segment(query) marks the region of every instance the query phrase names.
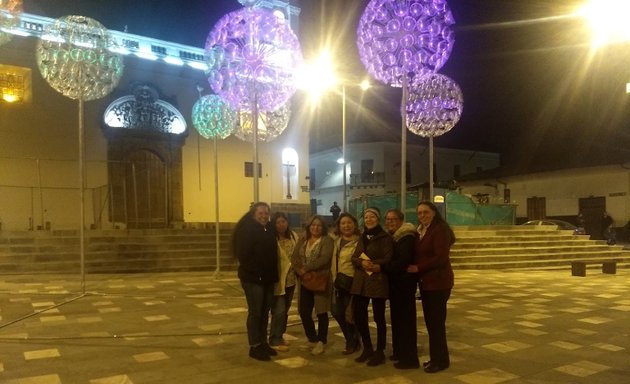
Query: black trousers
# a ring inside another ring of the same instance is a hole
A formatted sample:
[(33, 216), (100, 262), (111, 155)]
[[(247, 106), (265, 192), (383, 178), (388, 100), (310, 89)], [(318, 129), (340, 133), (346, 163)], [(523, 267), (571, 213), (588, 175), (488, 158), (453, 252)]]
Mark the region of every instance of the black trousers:
[(447, 343), (446, 334), (446, 326), (447, 302), (451, 293), (451, 289), (445, 290), (430, 291), (424, 290), (421, 292), (424, 317), (427, 330), (429, 337), (429, 350), (431, 362), (439, 365), (446, 366), (450, 365), (450, 360)]
[(401, 280), (390, 283), (390, 311), (392, 338), (393, 355), (396, 356), (401, 363), (412, 364), (416, 364), (419, 362), (417, 344), (417, 323), (416, 300), (416, 283), (403, 281)]
[(386, 299), (382, 298), (371, 298), (363, 296), (355, 296), (353, 300), (355, 301), (355, 323), (361, 337), (365, 349), (372, 349), (373, 345), (371, 339), (368, 318), (368, 306), (371, 299), (372, 303), (372, 308), (375, 322), (377, 326), (377, 349), (384, 351), (386, 347), (386, 332), (387, 334), (385, 311), (385, 305)]

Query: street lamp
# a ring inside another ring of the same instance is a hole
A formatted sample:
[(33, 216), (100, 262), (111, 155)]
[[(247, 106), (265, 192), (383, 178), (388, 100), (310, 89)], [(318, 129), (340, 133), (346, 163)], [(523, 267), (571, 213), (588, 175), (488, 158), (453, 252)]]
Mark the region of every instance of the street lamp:
[(590, 0), (578, 10), (577, 15), (586, 18), (592, 31), (592, 43), (595, 48), (610, 42), (621, 42), (630, 40), (630, 27), (627, 22), (627, 15), (630, 10), (630, 4), (625, 0)]
[[(341, 86), (342, 112), (342, 157), (337, 160), (337, 163), (343, 166), (343, 211), (348, 212), (347, 173), (346, 146), (346, 87), (356, 84), (345, 79), (339, 79), (336, 75), (329, 51), (323, 51), (317, 59), (312, 63), (304, 65), (300, 74), (298, 84), (298, 88), (302, 89), (308, 92), (313, 100), (319, 100), (322, 94), (329, 89), (333, 89), (337, 86)], [(366, 79), (357, 84), (364, 91), (370, 88), (370, 82)]]

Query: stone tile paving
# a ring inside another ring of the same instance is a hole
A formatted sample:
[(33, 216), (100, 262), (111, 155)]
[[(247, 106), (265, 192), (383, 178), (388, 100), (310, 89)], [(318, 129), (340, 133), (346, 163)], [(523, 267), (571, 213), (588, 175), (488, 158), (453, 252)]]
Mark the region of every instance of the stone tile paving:
[[(234, 274), (178, 273), (85, 276), (85, 292), (79, 275), (0, 276), (0, 383), (42, 384), (243, 383), (360, 383), (364, 384), (451, 383), (483, 384), (504, 383), (628, 383), (630, 375), (630, 270), (620, 270), (617, 275), (605, 275), (592, 272), (586, 277), (571, 277), (569, 271), (468, 271), (456, 271), (456, 286), (450, 299), (447, 327), (452, 360), (451, 369), (431, 375), (418, 370), (398, 371), (390, 363), (377, 367), (366, 367), (341, 354), (343, 340), (335, 321), (331, 319), (329, 343), (324, 355), (314, 356), (300, 347), (305, 341), (294, 302), (290, 315), (290, 326), (286, 337), (291, 343), (290, 351), (282, 353), (271, 362), (259, 362), (248, 358), (245, 329), (246, 308), (240, 285)], [(419, 349), (422, 361), (427, 358), (427, 337), (419, 304)]]

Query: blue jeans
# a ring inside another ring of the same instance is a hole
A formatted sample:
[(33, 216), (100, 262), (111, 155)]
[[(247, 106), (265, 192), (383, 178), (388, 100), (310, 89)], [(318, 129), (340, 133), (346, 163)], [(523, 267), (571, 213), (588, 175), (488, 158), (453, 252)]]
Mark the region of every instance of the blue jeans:
[(248, 314), (246, 323), (249, 345), (253, 347), (267, 342), (267, 330), (271, 305), (273, 298), (273, 293), (274, 283), (262, 284), (240, 281), (245, 295), (248, 307)]
[(287, 328), (288, 314), (293, 298), (296, 286), (294, 285), (289, 287), (286, 287), (284, 295), (274, 296), (271, 308), (271, 320), (269, 342), (270, 345), (274, 346), (282, 344), (283, 340), (283, 335), (286, 331)]

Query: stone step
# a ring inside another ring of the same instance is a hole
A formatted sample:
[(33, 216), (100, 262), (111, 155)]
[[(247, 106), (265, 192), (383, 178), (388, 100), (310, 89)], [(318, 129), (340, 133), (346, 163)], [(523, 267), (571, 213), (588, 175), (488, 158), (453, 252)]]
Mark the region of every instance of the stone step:
[(574, 239), (555, 240), (551, 239), (547, 240), (536, 240), (526, 241), (507, 238), (501, 239), (493, 238), (483, 242), (469, 241), (464, 240), (464, 241), (457, 240), (451, 249), (478, 249), (500, 247), (510, 248), (511, 247), (534, 247), (557, 246), (575, 245), (580, 246), (596, 245), (601, 246), (607, 246), (606, 242), (602, 240)]
[(626, 251), (620, 251), (610, 250), (612, 251), (592, 252), (585, 251), (569, 252), (538, 253), (534, 254), (529, 252), (506, 254), (478, 255), (456, 256), (451, 256), (451, 261), (454, 266), (469, 263), (477, 262), (481, 263), (490, 262), (494, 262), (498, 263), (525, 260), (531, 260), (540, 261), (545, 260), (563, 262), (584, 259), (584, 260), (597, 259), (613, 259), (626, 260), (630, 261), (630, 252)]
[[(477, 269), (570, 268), (570, 261), (578, 259), (615, 258), (620, 260), (620, 268), (630, 264), (630, 252), (606, 245), (604, 241), (592, 241), (586, 236), (577, 236), (568, 231), (558, 230), (552, 227), (500, 226), (454, 227), (457, 239), (451, 251), (453, 266), (457, 269)], [(85, 231), (85, 272), (90, 273), (193, 271), (213, 271), (217, 268), (215, 231), (213, 227), (164, 230), (109, 230)], [(18, 232), (0, 232), (0, 273), (37, 273), (41, 272), (80, 273), (79, 239), (78, 231), (22, 231)], [(220, 230), (219, 240), (220, 252), (219, 260), (221, 269), (234, 270), (238, 264), (231, 254), (231, 228)]]
[[(457, 267), (453, 266), (454, 269), (468, 269), (466, 270), (476, 269), (523, 270), (566, 270), (570, 275), (571, 271), (571, 263), (564, 260), (515, 260), (517, 261), (505, 262), (485, 262), (463, 263), (457, 265)], [(630, 261), (625, 259), (618, 262), (616, 267), (619, 269), (630, 269)], [(601, 265), (593, 264), (587, 266), (587, 270), (601, 270)]]
[(464, 249), (456, 248), (451, 248), (451, 257), (462, 257), (480, 255), (504, 255), (525, 253), (529, 254), (550, 253), (550, 254), (557, 253), (567, 254), (574, 253), (602, 253), (623, 251), (623, 248), (619, 246), (611, 246), (596, 244), (587, 244), (583, 245), (571, 244), (536, 247), (500, 247), (468, 248)]

